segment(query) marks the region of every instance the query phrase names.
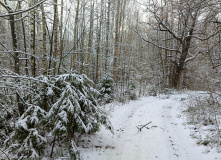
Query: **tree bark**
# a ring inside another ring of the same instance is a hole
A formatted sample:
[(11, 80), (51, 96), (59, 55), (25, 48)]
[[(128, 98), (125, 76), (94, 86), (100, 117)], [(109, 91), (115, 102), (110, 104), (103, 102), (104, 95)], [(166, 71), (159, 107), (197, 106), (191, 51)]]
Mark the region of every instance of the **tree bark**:
[(119, 23), (120, 7), (120, 0), (118, 0), (117, 7), (117, 11), (115, 19), (115, 35), (114, 48), (114, 52), (113, 67), (113, 75), (115, 81), (117, 78), (117, 64), (118, 50), (118, 46), (119, 30)]
[[(35, 49), (36, 45), (35, 47), (36, 36), (35, 31), (36, 33), (35, 16), (35, 11), (34, 9), (31, 13), (30, 20), (30, 45), (31, 58), (32, 70), (32, 76), (35, 77), (36, 77), (36, 54), (35, 56), (36, 52)], [(30, 2), (30, 6), (33, 6), (34, 4), (34, 0), (31, 0)]]
[(188, 54), (191, 44), (191, 42), (194, 30), (196, 24), (197, 16), (197, 12), (196, 12), (193, 17), (191, 27), (189, 28), (188, 37), (187, 35), (185, 39), (184, 37), (184, 40), (182, 44), (182, 50), (179, 60), (176, 64), (175, 69), (175, 73), (173, 83), (173, 87), (177, 89), (180, 89), (180, 82), (182, 74), (183, 71), (186, 63), (185, 61), (186, 61)]
[[(85, 45), (85, 37), (86, 33), (85, 29), (86, 31), (85, 20), (85, 13), (86, 7), (85, 7), (86, 5), (85, 0), (83, 0), (82, 3), (82, 8), (83, 6), (82, 11), (82, 17), (81, 28), (80, 26), (81, 30), (81, 36), (82, 34), (81, 39), (81, 45), (80, 47), (82, 51), (86, 50), (84, 49)], [(80, 72), (82, 75), (85, 71), (85, 67), (84, 69), (85, 65), (84, 63), (85, 59), (85, 55), (86, 54), (82, 53), (80, 55)]]
[(47, 55), (46, 42), (47, 38), (46, 40), (47, 36), (46, 29), (46, 21), (45, 12), (43, 4), (41, 5), (42, 17), (42, 25), (43, 35), (42, 40), (43, 38), (42, 47), (43, 54), (42, 67), (42, 74), (46, 76), (47, 74)]
[(63, 40), (63, 18), (64, 10), (63, 12), (64, 8), (64, 2), (65, 1), (61, 0), (61, 8), (60, 23), (60, 42), (59, 57), (58, 71), (58, 75), (62, 72), (60, 71), (61, 67), (62, 59), (63, 51), (63, 43), (64, 45)]
[(90, 28), (89, 33), (88, 48), (87, 62), (86, 75), (91, 78), (92, 78), (92, 74), (88, 72), (90, 72), (90, 67), (91, 55), (93, 52), (92, 45), (93, 47), (93, 28), (94, 22), (93, 24), (94, 18), (94, 0), (91, 0), (91, 6), (90, 21)]
[(55, 76), (57, 69), (57, 62), (58, 46), (58, 8), (57, 4), (58, 6), (57, 0), (52, 1), (54, 2), (54, 23), (53, 28), (54, 26), (53, 30), (54, 34), (54, 42), (53, 46), (54, 44), (53, 56), (54, 60), (53, 67), (53, 73)]
[(111, 0), (108, 0), (108, 4), (107, 15), (106, 30), (106, 44), (105, 55), (105, 59), (104, 70), (106, 74), (107, 72), (108, 61), (109, 49), (109, 36), (110, 32), (109, 34), (110, 30), (110, 14)]
[(80, 0), (77, 0), (77, 5), (75, 18), (74, 29), (74, 42), (73, 46), (74, 44), (73, 49), (74, 53), (73, 51), (74, 55), (73, 53), (73, 62), (72, 66), (73, 64), (72, 69), (75, 70), (76, 68), (76, 59), (77, 53), (76, 51), (78, 47), (77, 48), (78, 42), (77, 44), (78, 34), (78, 28), (79, 14)]
[(98, 31), (99, 29), (98, 36), (97, 46), (98, 44), (97, 48), (97, 52), (96, 63), (97, 61), (96, 70), (96, 82), (97, 84), (99, 80), (100, 64), (100, 51), (101, 47), (100, 49), (101, 43), (100, 45), (101, 41), (101, 32), (102, 28), (103, 16), (103, 0), (101, 0), (101, 8), (100, 12), (101, 16), (100, 14), (99, 28)]

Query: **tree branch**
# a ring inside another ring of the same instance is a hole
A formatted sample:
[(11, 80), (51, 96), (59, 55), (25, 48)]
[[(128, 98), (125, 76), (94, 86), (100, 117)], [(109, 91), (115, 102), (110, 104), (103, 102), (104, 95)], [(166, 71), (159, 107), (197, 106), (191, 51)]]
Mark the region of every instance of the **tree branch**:
[(154, 46), (158, 47), (158, 48), (170, 51), (178, 52), (180, 53), (182, 52), (176, 49), (173, 49), (167, 48), (163, 46), (161, 46), (150, 41), (142, 37), (142, 36), (136, 29), (132, 28), (139, 36), (142, 40), (153, 45)]
[(197, 55), (203, 53), (201, 51), (197, 52), (195, 55), (191, 55), (191, 57), (187, 58), (185, 61), (185, 63), (189, 62), (191, 60), (195, 59)]
[(14, 59), (14, 55), (9, 51), (5, 45), (0, 42), (0, 45), (7, 50), (7, 51)]
[(26, 12), (27, 12), (34, 9), (35, 8), (46, 1), (47, 0), (42, 0), (44, 1), (39, 1), (41, 2), (37, 3), (31, 7), (27, 9), (15, 12), (12, 12), (11, 9), (2, 2), (0, 0), (0, 3), (4, 8), (8, 10), (9, 14), (1, 15), (0, 16), (1, 17), (12, 16)]
[[(161, 21), (160, 20), (159, 24), (160, 25), (166, 29), (164, 30), (159, 29), (161, 30), (159, 31), (166, 31), (170, 33), (173, 37), (181, 43), (182, 43), (182, 38), (180, 38), (168, 27)], [(160, 27), (161, 26), (159, 26), (159, 27)]]
[(9, 156), (0, 148), (0, 151), (4, 154), (5, 154), (8, 159), (9, 160), (10, 160)]
[(144, 125), (139, 128), (140, 127), (137, 127), (140, 132), (144, 127), (145, 127), (151, 123), (153, 122), (151, 120), (150, 122)]

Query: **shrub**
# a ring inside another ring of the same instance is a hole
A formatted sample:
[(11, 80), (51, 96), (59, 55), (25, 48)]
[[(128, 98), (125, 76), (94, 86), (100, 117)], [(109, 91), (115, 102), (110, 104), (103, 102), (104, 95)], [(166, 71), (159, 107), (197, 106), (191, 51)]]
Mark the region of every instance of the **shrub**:
[(208, 130), (207, 128), (209, 125), (209, 132), (211, 132), (207, 135), (207, 139), (204, 139), (199, 142), (203, 142), (198, 144), (208, 145), (207, 140), (210, 139), (210, 143), (220, 143), (221, 139), (220, 138), (220, 122), (219, 120), (221, 116), (221, 97), (219, 94), (210, 92), (209, 93), (199, 94), (194, 96), (192, 95), (191, 94), (189, 102), (185, 104), (187, 108), (185, 111), (187, 113), (188, 121), (191, 124), (196, 125), (196, 128), (200, 126), (201, 126), (202, 129)]
[(130, 100), (136, 100), (137, 99), (136, 88), (136, 82), (132, 80), (130, 80), (128, 85), (127, 94), (128, 95)]
[(114, 96), (114, 82), (113, 78), (109, 75), (104, 75), (101, 79), (98, 85), (98, 87), (97, 87), (100, 94), (98, 97), (100, 103), (101, 102), (109, 103), (113, 100)]
[(158, 90), (159, 89), (155, 86), (149, 86), (148, 91), (148, 95), (151, 96), (157, 96)]

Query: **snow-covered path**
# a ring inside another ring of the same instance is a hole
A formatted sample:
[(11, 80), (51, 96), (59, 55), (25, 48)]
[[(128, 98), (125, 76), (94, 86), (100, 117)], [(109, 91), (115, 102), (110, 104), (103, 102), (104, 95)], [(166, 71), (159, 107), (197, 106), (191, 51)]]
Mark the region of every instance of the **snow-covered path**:
[[(180, 113), (181, 99), (186, 98), (186, 95), (179, 94), (181, 95), (175, 95), (168, 98), (146, 97), (136, 101), (130, 102), (129, 104), (116, 106), (110, 105), (105, 107), (109, 114), (110, 119), (114, 128), (114, 135), (102, 127), (101, 131), (89, 137), (83, 137), (83, 143), (79, 142), (82, 158), (84, 160), (156, 160), (210, 160), (221, 159), (221, 155), (214, 150), (212, 150), (207, 154), (202, 153), (208, 148), (200, 147), (196, 144), (195, 140), (190, 137), (190, 131), (188, 126), (183, 125), (184, 119), (183, 115)], [(147, 126), (147, 128), (143, 127), (140, 132), (137, 127), (140, 127), (150, 122)]]

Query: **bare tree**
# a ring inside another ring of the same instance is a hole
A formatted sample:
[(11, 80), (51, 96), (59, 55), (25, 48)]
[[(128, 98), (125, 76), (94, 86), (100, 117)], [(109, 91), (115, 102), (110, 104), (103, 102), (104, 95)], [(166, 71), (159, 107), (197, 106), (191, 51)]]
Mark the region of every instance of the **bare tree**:
[[(159, 5), (158, 1), (152, 0), (147, 5), (147, 9), (154, 19), (153, 23), (148, 22), (148, 26), (153, 29), (152, 34), (153, 35), (158, 32), (166, 34), (165, 38), (159, 37), (157, 38), (146, 33), (146, 36), (140, 34), (140, 37), (145, 41), (162, 50), (165, 50), (166, 58), (170, 59), (169, 63), (172, 63), (173, 69), (173, 74), (170, 78), (171, 83), (171, 87), (179, 89), (181, 82), (182, 74), (186, 64), (191, 60), (195, 58), (198, 54), (204, 52), (200, 49), (196, 50), (196, 43), (194, 42), (200, 43), (212, 37), (212, 35), (202, 37), (203, 34), (200, 26), (203, 22), (203, 14), (205, 13), (208, 6), (211, 5), (210, 1), (204, 0), (205, 1), (197, 0), (190, 0), (186, 1), (180, 0), (176, 0), (165, 1), (160, 4)], [(168, 13), (168, 7), (173, 8), (171, 12)], [(172, 52), (172, 54), (168, 56), (167, 52)], [(136, 29), (134, 30), (138, 33)]]

